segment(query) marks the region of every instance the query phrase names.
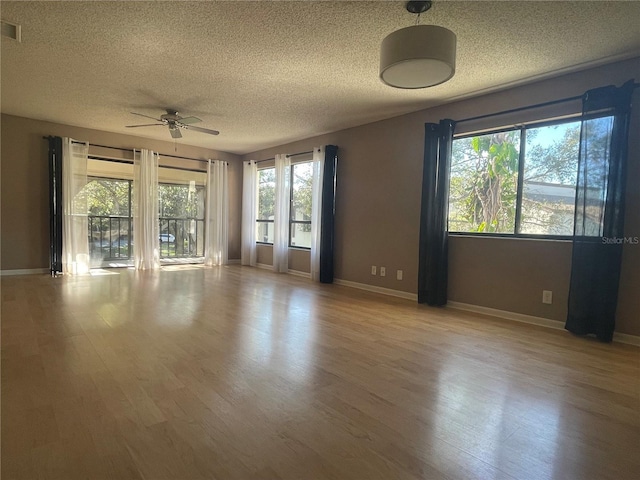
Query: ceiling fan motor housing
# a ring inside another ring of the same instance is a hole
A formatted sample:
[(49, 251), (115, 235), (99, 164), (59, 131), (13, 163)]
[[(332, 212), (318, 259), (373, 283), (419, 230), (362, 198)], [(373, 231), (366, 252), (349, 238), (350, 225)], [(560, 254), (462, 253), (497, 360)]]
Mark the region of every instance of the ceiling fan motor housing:
[(138, 125), (127, 125), (128, 128), (144, 127), (160, 125), (160, 126), (165, 125), (169, 128), (170, 133), (173, 138), (181, 138), (182, 136), (180, 129), (190, 129), (197, 132), (213, 135), (218, 135), (219, 131), (195, 126), (192, 124), (201, 122), (202, 120), (194, 116), (183, 117), (178, 114), (177, 110), (171, 109), (165, 109), (167, 113), (160, 116), (160, 118), (151, 117), (145, 114), (142, 114), (131, 112), (132, 114), (152, 119), (162, 123)]

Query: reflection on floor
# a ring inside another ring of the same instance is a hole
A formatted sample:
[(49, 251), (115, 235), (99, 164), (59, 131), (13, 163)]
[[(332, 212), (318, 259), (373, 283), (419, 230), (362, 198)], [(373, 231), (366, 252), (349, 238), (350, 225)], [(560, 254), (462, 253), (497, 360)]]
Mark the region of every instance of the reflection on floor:
[(104, 274), (78, 277), (38, 275), (1, 278), (2, 296), (2, 476), (8, 479), (387, 479), (638, 479), (640, 470), (640, 348), (619, 344), (602, 344), (559, 331), (451, 310), (426, 307), (413, 302), (238, 265), (224, 267), (170, 266), (154, 271), (103, 269)]
[[(176, 257), (174, 258), (161, 258), (159, 263), (163, 266), (170, 265), (181, 265), (204, 264), (204, 257)], [(99, 270), (115, 268), (133, 268), (134, 266), (133, 260), (120, 260), (122, 261), (113, 260), (111, 261), (104, 261), (99, 267), (92, 267), (92, 272), (95, 270)]]

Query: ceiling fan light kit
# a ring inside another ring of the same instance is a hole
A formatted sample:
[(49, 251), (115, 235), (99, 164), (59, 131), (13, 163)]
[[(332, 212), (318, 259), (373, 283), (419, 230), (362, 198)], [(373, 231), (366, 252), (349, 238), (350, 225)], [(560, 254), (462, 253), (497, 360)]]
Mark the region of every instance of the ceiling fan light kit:
[[(456, 35), (451, 31), (443, 27), (432, 25), (416, 25), (394, 31), (384, 39), (381, 46), (380, 63), (380, 78), (386, 84), (395, 88), (410, 89), (426, 88), (446, 82), (454, 76), (455, 72), (456, 48)], [(431, 7), (431, 1), (412, 1), (407, 3), (406, 9), (411, 13), (419, 15)]]

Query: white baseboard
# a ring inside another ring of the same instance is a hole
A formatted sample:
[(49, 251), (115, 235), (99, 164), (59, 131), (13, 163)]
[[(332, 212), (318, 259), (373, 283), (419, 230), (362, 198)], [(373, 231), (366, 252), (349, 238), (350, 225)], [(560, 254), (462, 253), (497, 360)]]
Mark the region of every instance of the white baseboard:
[(452, 301), (447, 301), (447, 307), (454, 309), (468, 311), (501, 318), (519, 322), (537, 325), (560, 330), (564, 329), (564, 323), (560, 321), (548, 319), (541, 317), (534, 316), (507, 311), (465, 303)]
[(392, 296), (409, 300), (417, 301), (417, 294), (390, 289), (371, 285), (354, 282), (336, 278), (333, 283), (340, 285), (358, 289), (381, 294)]
[[(564, 330), (565, 323), (561, 321), (553, 320), (540, 317), (522, 314), (475, 305), (452, 301), (447, 301), (448, 308), (472, 312), (496, 317), (513, 321), (547, 327), (560, 330)], [(614, 332), (614, 336), (613, 340), (617, 342), (622, 343), (640, 346), (640, 337), (638, 336)]]
[(288, 270), (288, 274), (311, 279), (311, 275), (309, 272), (305, 272), (290, 269)]
[[(311, 278), (311, 274), (306, 272), (302, 272), (299, 270), (292, 270), (290, 269), (286, 271), (290, 275), (295, 275), (296, 277), (300, 277)], [(273, 265), (268, 265), (265, 263), (256, 263), (256, 268), (261, 268), (264, 270), (271, 270), (273, 273)]]
[[(310, 273), (295, 270), (289, 269), (286, 273), (291, 274), (297, 276), (308, 278), (310, 278)], [(273, 271), (273, 267), (272, 265), (256, 263), (256, 267), (259, 268), (272, 271)]]
[(36, 269), (27, 269), (5, 270), (0, 270), (0, 276), (7, 276), (24, 275), (45, 274), (49, 273), (49, 268), (38, 268)]
[(628, 344), (636, 346), (640, 346), (640, 336), (631, 335), (622, 333), (614, 332), (613, 341), (621, 343)]
[[(452, 301), (447, 301), (448, 308), (472, 312), (496, 317), (508, 320), (551, 328), (560, 330), (564, 330), (565, 322), (545, 318), (512, 312), (481, 306)], [(375, 286), (339, 279), (334, 279), (335, 284), (341, 285), (372, 292), (401, 298), (409, 300), (417, 301), (417, 294), (406, 292)], [(636, 346), (640, 346), (640, 336), (614, 332), (614, 336), (613, 341)]]

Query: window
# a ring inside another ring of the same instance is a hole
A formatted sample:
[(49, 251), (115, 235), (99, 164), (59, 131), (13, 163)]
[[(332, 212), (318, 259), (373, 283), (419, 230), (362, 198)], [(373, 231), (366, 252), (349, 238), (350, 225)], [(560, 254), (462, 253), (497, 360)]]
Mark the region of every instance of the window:
[(256, 218), (257, 223), (256, 240), (259, 243), (273, 244), (274, 238), (274, 223), (275, 201), (275, 168), (258, 169), (258, 206)]
[(204, 257), (204, 188), (196, 185), (194, 180), (187, 185), (183, 184), (158, 184), (159, 215), (159, 242), (161, 258), (186, 257)]
[(454, 139), (452, 149), (449, 202), (449, 232), (496, 234), (511, 234), (531, 236), (570, 236), (573, 232), (580, 129), (580, 121), (564, 121), (516, 128)]
[[(313, 163), (309, 162), (299, 162), (291, 165), (290, 207), (289, 230), (289, 246), (299, 248), (311, 248), (311, 216)], [(275, 188), (275, 168), (271, 167), (258, 170), (258, 199), (256, 239), (257, 243), (273, 244), (274, 236)]]
[(290, 224), (289, 247), (311, 248), (311, 225), (312, 203), (312, 183), (313, 169), (312, 162), (305, 162), (291, 165), (291, 195)]

